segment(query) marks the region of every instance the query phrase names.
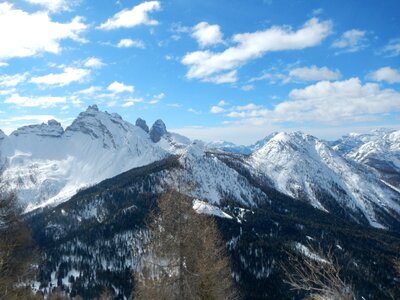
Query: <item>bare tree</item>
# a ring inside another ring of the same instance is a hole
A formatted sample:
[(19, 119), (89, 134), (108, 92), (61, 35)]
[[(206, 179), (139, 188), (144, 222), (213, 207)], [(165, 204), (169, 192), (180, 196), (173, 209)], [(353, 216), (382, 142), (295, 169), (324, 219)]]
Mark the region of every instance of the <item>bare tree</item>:
[(32, 242), (30, 233), (21, 220), (21, 211), (17, 204), (16, 196), (13, 194), (6, 195), (2, 194), (0, 196), (0, 283), (0, 299), (9, 299), (20, 298), (19, 294), (27, 295), (25, 289), (21, 287), (21, 283), (25, 283), (34, 274), (33, 262), (36, 257), (35, 252), (32, 246)]
[(237, 299), (237, 294), (233, 286), (229, 261), (225, 252), (223, 243), (213, 219), (206, 216), (197, 214), (192, 207), (192, 202), (190, 198), (177, 192), (169, 191), (158, 201), (158, 212), (154, 212), (150, 215), (149, 230), (149, 240), (145, 245), (141, 269), (135, 276), (135, 298), (142, 299)]
[(287, 252), (289, 261), (287, 265), (282, 264), (281, 266), (286, 276), (286, 282), (295, 290), (302, 290), (308, 293), (307, 299), (320, 300), (350, 300), (355, 299), (355, 296), (352, 287), (343, 280), (340, 275), (341, 268), (337, 261), (330, 250), (325, 253), (321, 248), (315, 249), (311, 246), (304, 249), (298, 249), (297, 253)]

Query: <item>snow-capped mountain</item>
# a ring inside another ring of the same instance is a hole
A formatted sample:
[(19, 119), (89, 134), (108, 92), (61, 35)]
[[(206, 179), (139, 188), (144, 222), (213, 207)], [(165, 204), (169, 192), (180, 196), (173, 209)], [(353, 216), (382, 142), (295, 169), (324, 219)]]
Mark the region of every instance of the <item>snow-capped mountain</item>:
[(206, 145), (209, 149), (214, 150), (222, 151), (226, 152), (233, 153), (248, 155), (264, 146), (273, 136), (277, 134), (277, 132), (274, 132), (259, 140), (253, 144), (248, 146), (242, 145), (237, 145), (231, 142), (225, 141), (216, 141), (207, 143)]
[(268, 141), (265, 145), (250, 156), (249, 161), (253, 168), (268, 176), (276, 189), (297, 199), (301, 199), (322, 210), (333, 212), (340, 209), (344, 212), (348, 212), (358, 221), (367, 220), (369, 224), (375, 227), (386, 227), (387, 223), (383, 215), (395, 219), (400, 217), (400, 192), (387, 186), (379, 180), (376, 174), (363, 165), (341, 156), (325, 143), (312, 136), (297, 132), (295, 133), (278, 133)]
[(64, 131), (60, 124), (53, 120), (46, 124), (26, 126), (18, 129), (9, 136), (4, 137), (0, 142), (0, 156), (4, 166), (1, 176), (1, 187), (10, 190), (16, 190), (20, 200), (29, 210), (50, 204), (55, 204), (67, 200), (80, 189), (97, 183), (135, 167), (145, 165), (168, 156), (167, 152), (155, 144), (144, 130), (125, 121), (118, 115), (99, 111), (97, 106), (90, 106), (86, 111), (81, 113), (71, 125)]
[(226, 147), (232, 149), (236, 146), (226, 143), (205, 144), (168, 131), (163, 121), (158, 119), (150, 128), (140, 117), (134, 126), (117, 115), (99, 111), (97, 106), (90, 106), (86, 111), (81, 113), (71, 125), (64, 130), (59, 123), (53, 120), (45, 124), (27, 126), (20, 128), (8, 136), (0, 131), (0, 154), (1, 188), (16, 191), (21, 202), (29, 210), (66, 201), (80, 189), (90, 186), (134, 168), (162, 160), (172, 155), (177, 156), (181, 167), (165, 173), (159, 189), (173, 188), (183, 189), (186, 194), (217, 205), (231, 200), (246, 208), (273, 202), (269, 193), (263, 190), (264, 186), (299, 200), (304, 201), (321, 210), (377, 227), (391, 228), (392, 222), (400, 217), (400, 195), (396, 173), (385, 177), (379, 167), (384, 166), (387, 171), (390, 165), (397, 173), (399, 169), (399, 131), (378, 131), (368, 135), (350, 135), (333, 144), (333, 149), (326, 143), (314, 137), (300, 133), (274, 133), (248, 147), (246, 155), (242, 155), (244, 147), (232, 154), (222, 150)]
[(346, 155), (349, 157), (359, 162), (367, 165), (377, 170), (380, 174), (382, 181), (391, 186), (393, 186), (400, 192), (400, 131), (395, 131), (387, 130), (385, 131), (381, 131), (372, 138), (351, 151)]

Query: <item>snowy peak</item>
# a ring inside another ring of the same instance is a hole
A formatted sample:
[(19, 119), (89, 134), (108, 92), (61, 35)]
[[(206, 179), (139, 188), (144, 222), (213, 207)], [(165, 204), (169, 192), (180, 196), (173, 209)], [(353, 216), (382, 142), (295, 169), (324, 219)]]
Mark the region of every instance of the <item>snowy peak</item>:
[(125, 121), (117, 114), (100, 111), (97, 106), (93, 105), (79, 115), (69, 127), (64, 131), (59, 123), (53, 120), (46, 124), (27, 126), (20, 128), (0, 144), (0, 151), (7, 167), (1, 175), (0, 182), (0, 188), (18, 191), (19, 201), (29, 209), (33, 209), (41, 206), (52, 205), (65, 201), (83, 187), (89, 186), (133, 168), (151, 163), (167, 157), (169, 153), (151, 141), (149, 135), (140, 128)]
[[(360, 220), (365, 219), (371, 225), (377, 227), (384, 227), (380, 220), (380, 214), (391, 215), (394, 211), (400, 217), (400, 208), (399, 204), (400, 194), (394, 190), (384, 185), (376, 176), (363, 166), (341, 156), (321, 140), (309, 135), (298, 132), (294, 133), (278, 133), (260, 149), (254, 152), (249, 160), (252, 165), (261, 172), (269, 176), (276, 189), (295, 198), (307, 201), (317, 208), (328, 211), (337, 210), (338, 205), (344, 211), (349, 211)], [(380, 211), (375, 211), (378, 206)]]
[(135, 125), (138, 127), (142, 128), (146, 133), (149, 133), (149, 128), (145, 120), (144, 120), (140, 118), (139, 117), (136, 121)]
[(158, 119), (152, 126), (150, 130), (150, 137), (152, 141), (156, 143), (160, 141), (161, 137), (167, 133), (167, 131), (165, 123), (160, 119)]
[(115, 113), (111, 114), (107, 112), (99, 111), (96, 105), (88, 107), (86, 111), (79, 114), (79, 115), (74, 121), (65, 131), (66, 136), (70, 138), (77, 134), (82, 134), (90, 136), (93, 139), (102, 140), (104, 148), (115, 149), (126, 144), (126, 140), (125, 135), (134, 131), (136, 134), (144, 136), (144, 133), (138, 132), (141, 130), (136, 130), (133, 125), (123, 120), (121, 116)]
[(11, 133), (11, 136), (18, 137), (16, 136), (25, 135), (33, 135), (45, 137), (60, 137), (63, 135), (64, 131), (60, 123), (55, 120), (50, 120), (46, 123), (38, 124), (39, 125), (34, 125), (24, 126)]

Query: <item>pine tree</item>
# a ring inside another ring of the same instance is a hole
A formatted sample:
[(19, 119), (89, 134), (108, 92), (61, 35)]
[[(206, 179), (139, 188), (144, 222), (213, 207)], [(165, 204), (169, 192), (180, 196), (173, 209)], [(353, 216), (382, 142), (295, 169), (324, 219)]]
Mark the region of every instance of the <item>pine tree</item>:
[(149, 240), (145, 245), (141, 268), (141, 272), (136, 273), (135, 299), (200, 299), (204, 300), (219, 299), (237, 299), (237, 294), (233, 286), (230, 267), (223, 243), (214, 220), (210, 217), (198, 214), (192, 209), (192, 202), (190, 198), (177, 192), (169, 191), (160, 198), (158, 205), (158, 212), (153, 212), (150, 217), (149, 227)]

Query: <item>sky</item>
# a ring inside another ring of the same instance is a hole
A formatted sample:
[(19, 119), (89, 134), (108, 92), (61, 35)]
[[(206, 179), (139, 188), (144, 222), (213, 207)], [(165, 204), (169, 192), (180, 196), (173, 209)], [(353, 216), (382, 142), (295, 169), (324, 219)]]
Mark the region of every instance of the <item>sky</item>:
[(375, 1), (369, 0), (324, 1), (308, 0), (172, 0), (148, 1), (126, 0), (9, 0), (0, 2), (0, 128), (7, 134), (24, 125), (41, 123), (54, 118), (67, 127), (88, 105), (97, 104), (101, 110), (118, 113), (126, 120), (133, 123), (139, 116), (150, 124), (161, 117), (169, 130), (206, 141), (225, 140), (241, 144), (250, 144), (274, 131), (302, 131), (326, 139), (334, 139), (350, 132), (365, 132), (382, 127), (400, 129), (400, 2), (396, 0)]

